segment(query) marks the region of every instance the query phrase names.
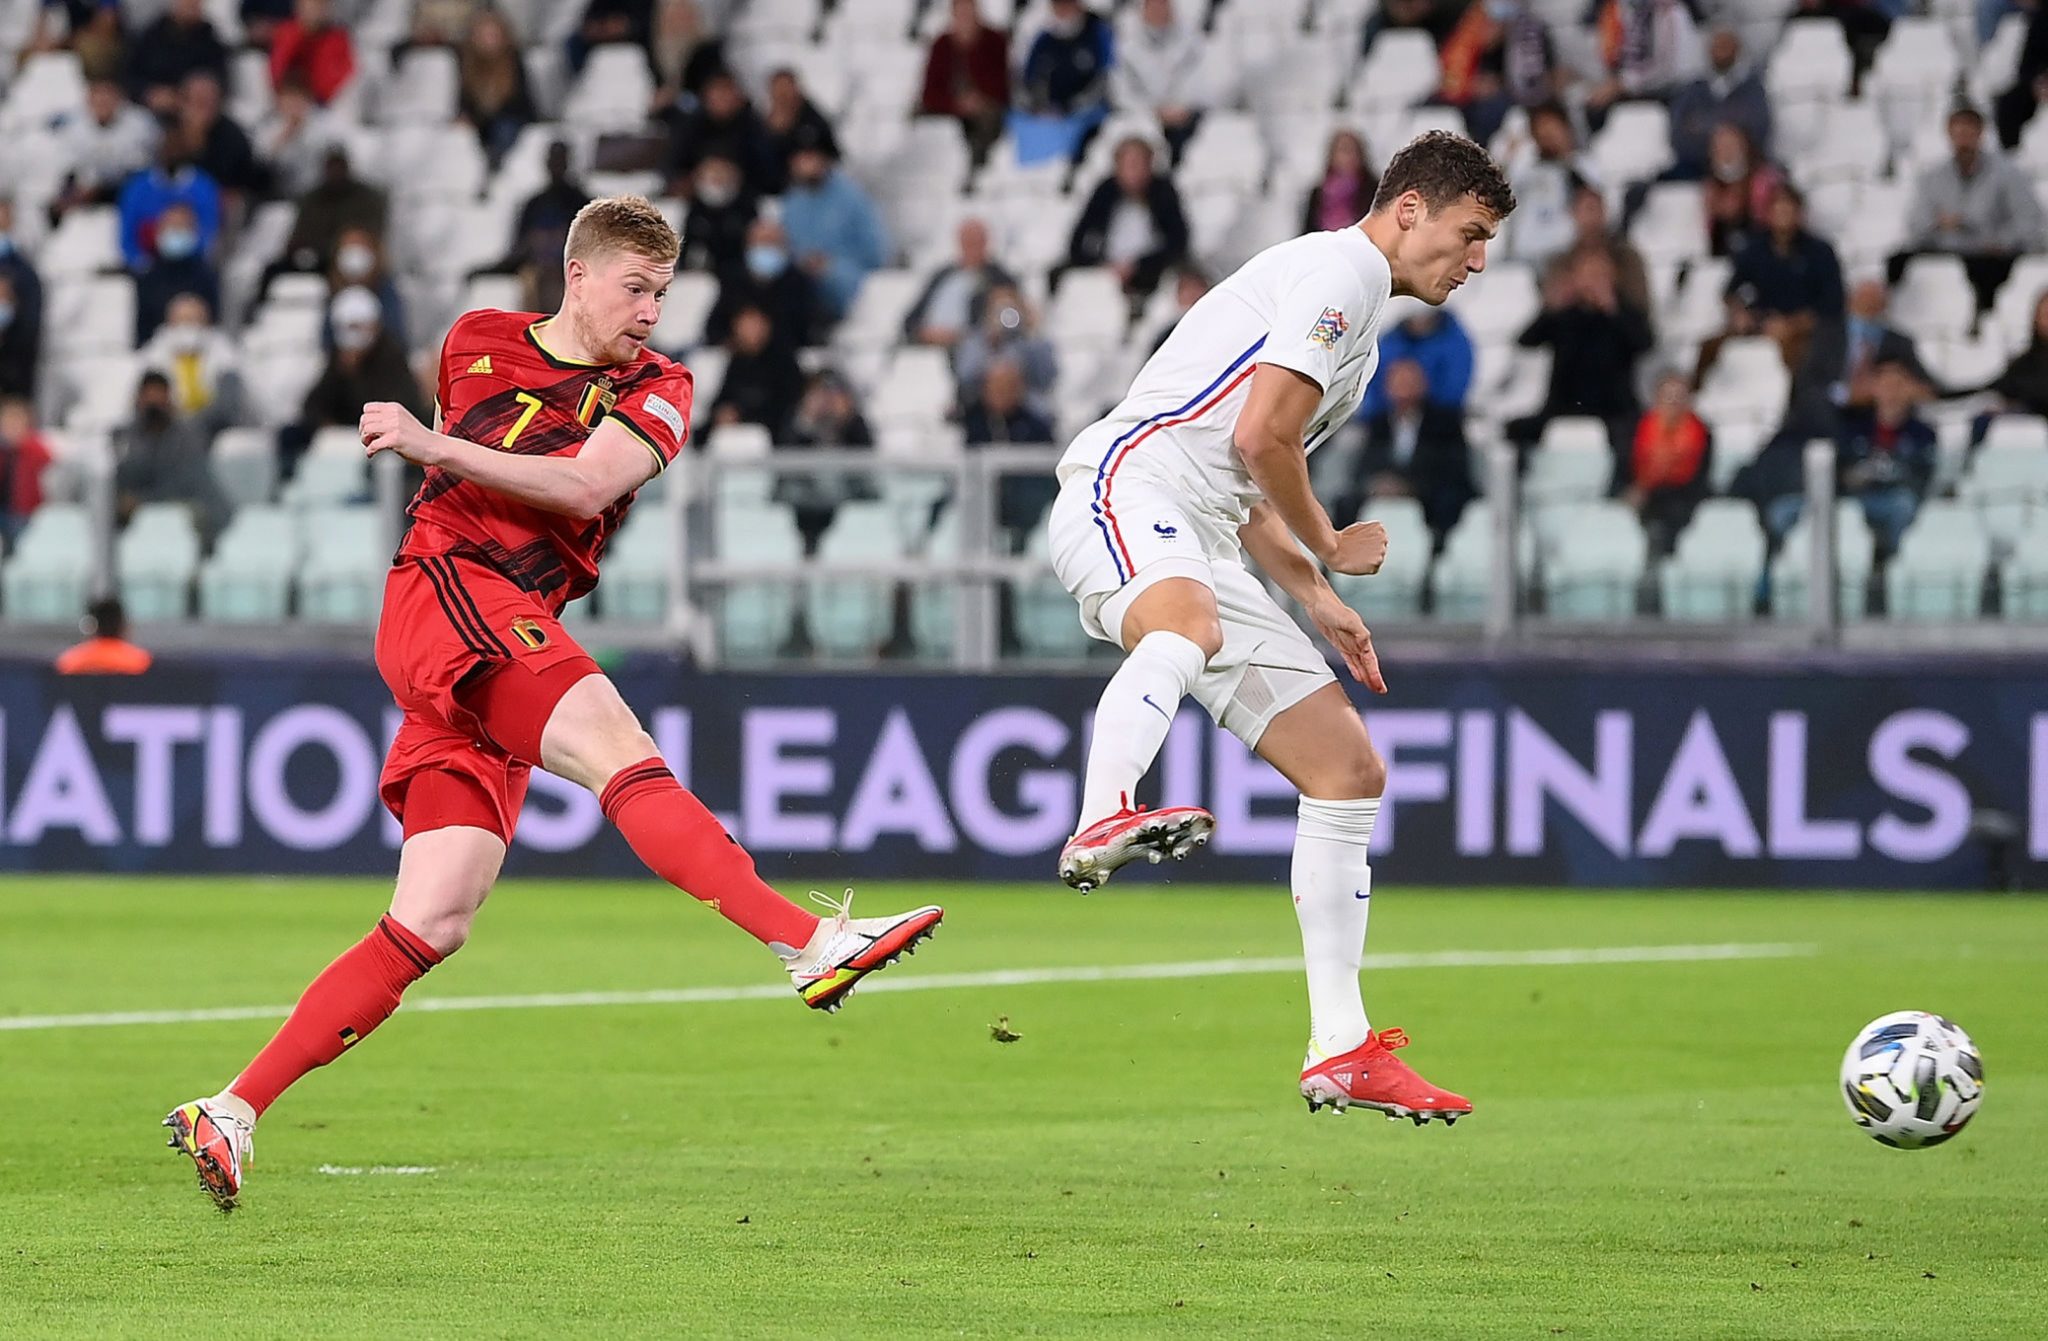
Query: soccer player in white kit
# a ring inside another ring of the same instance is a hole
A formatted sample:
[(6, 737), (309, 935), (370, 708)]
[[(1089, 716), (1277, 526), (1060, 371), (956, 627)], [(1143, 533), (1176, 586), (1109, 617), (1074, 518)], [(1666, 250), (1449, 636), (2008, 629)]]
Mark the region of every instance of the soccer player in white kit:
[(1387, 692), (1366, 625), (1335, 593), (1322, 573), (1375, 574), (1388, 555), (1385, 528), (1369, 520), (1337, 530), (1311, 491), (1306, 457), (1351, 417), (1378, 362), (1377, 328), (1389, 296), (1404, 293), (1436, 306), (1485, 263), (1485, 248), (1515, 204), (1504, 174), (1479, 145), (1439, 130), (1417, 138), (1389, 160), (1369, 214), (1354, 227), (1298, 237), (1265, 250), (1199, 300), (1140, 371), (1124, 401), (1079, 435), (1056, 468), (1061, 489), (1048, 521), (1052, 562), (1091, 636), (1123, 646), (1128, 657), (1101, 694), (1088, 755), (1078, 828), (1060, 857), (1060, 877), (1085, 893), (1133, 858), (1179, 857), (1208, 840), (1215, 821), (1200, 808), (1133, 809), (1128, 798), (1154, 761), (1182, 699), (1191, 696), (1301, 791), (1290, 884), (1304, 940), (1312, 1031), (1299, 1087), (1311, 1110), (1364, 1106), (1421, 1123), (1471, 1112), (1469, 1100), (1429, 1084), (1391, 1053), (1408, 1042), (1401, 1030), (1370, 1028), (1358, 985), (1370, 898), (1368, 847), (1385, 784), (1385, 764), (1322, 654), (1246, 566), (1246, 556), (1300, 604), (1354, 677), (1377, 693)]

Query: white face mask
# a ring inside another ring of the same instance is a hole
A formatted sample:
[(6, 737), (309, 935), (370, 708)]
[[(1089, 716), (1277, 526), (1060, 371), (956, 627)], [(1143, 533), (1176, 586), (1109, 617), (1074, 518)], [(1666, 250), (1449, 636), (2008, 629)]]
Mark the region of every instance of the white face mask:
[(374, 342), (376, 331), (374, 326), (366, 324), (340, 326), (333, 335), (337, 348), (350, 352), (359, 352), (365, 350)]
[(184, 355), (197, 353), (205, 342), (206, 331), (204, 327), (185, 325), (164, 327), (166, 345), (174, 353)]
[(352, 279), (359, 279), (371, 273), (375, 269), (376, 259), (374, 250), (365, 244), (349, 243), (339, 248), (336, 255), (336, 266), (343, 276)]

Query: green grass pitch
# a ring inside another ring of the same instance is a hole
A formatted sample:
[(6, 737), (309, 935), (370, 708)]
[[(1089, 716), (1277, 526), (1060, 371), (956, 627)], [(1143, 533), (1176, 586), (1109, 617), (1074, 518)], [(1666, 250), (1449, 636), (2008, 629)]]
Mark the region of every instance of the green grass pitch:
[[(1416, 1065), (1478, 1104), (1456, 1129), (1307, 1113), (1293, 1090), (1306, 1013), (1295, 973), (874, 991), (827, 1018), (786, 997), (669, 1004), (410, 1012), (286, 1096), (261, 1126), (245, 1209), (219, 1216), (154, 1125), (168, 1106), (222, 1085), (274, 1027), (269, 1020), (0, 1030), (0, 1074), (15, 1122), (0, 1155), (0, 1336), (892, 1337), (944, 1336), (2037, 1337), (2048, 1335), (2048, 902), (1970, 897), (1430, 892), (1385, 885), (1376, 903), (1373, 954), (1773, 943), (1812, 947), (1795, 958), (1367, 970), (1374, 1020), (1410, 1030)], [(377, 882), (14, 879), (0, 883), (0, 1017), (261, 1006), (284, 1001), (382, 910)], [(664, 887), (510, 881), (492, 898), (469, 947), (414, 990), (422, 998), (777, 984), (774, 965), (742, 937)], [(951, 910), (940, 937), (888, 977), (1289, 956), (1299, 947), (1283, 893), (1135, 884), (1083, 899), (1052, 888), (867, 888), (869, 910), (938, 898)], [(1946, 1012), (1972, 1031), (1987, 1059), (1988, 1099), (1970, 1130), (1940, 1150), (1892, 1152), (1854, 1130), (1835, 1086), (1840, 1051), (1869, 1017), (1909, 1006)], [(1005, 1015), (1020, 1040), (1000, 1045), (989, 1026)]]

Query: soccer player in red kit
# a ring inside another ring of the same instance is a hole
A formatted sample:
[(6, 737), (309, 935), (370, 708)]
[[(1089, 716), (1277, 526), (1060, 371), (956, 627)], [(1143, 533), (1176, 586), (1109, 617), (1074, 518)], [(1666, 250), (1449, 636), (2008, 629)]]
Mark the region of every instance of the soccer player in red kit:
[(427, 470), (386, 585), (375, 661), (404, 714), (381, 776), (381, 795), (404, 832), (391, 910), (312, 982), (277, 1035), (221, 1094), (183, 1104), (166, 1117), (172, 1147), (193, 1159), (202, 1185), (224, 1211), (239, 1201), (255, 1122), (286, 1087), (363, 1039), (395, 1010), (405, 989), (460, 946), (498, 875), (534, 765), (587, 787), (649, 869), (705, 903), (776, 953), (808, 1006), (833, 1011), (860, 980), (929, 937), (943, 916), (936, 906), (886, 918), (851, 919), (846, 901), (821, 900), (833, 913), (821, 920), (759, 880), (752, 859), (672, 774), (616, 688), (558, 621), (564, 605), (594, 588), (600, 556), (639, 487), (671, 462), (686, 442), (693, 387), (688, 371), (647, 348), (680, 248), (675, 230), (645, 198), (613, 197), (588, 203), (573, 220), (565, 250), (566, 297), (554, 317), (483, 310), (459, 318), (443, 343), (434, 430), (394, 403), (366, 405), (360, 431), (369, 456), (390, 450)]

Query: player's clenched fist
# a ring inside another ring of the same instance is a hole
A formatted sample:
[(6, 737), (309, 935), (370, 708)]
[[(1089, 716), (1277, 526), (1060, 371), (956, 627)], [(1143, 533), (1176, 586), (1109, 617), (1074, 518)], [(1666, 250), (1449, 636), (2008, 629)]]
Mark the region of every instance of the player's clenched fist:
[(1334, 544), (1324, 560), (1333, 571), (1351, 575), (1371, 575), (1377, 573), (1384, 563), (1388, 552), (1388, 537), (1384, 525), (1376, 520), (1351, 525), (1337, 532)]
[(359, 424), (360, 436), (368, 456), (372, 458), (380, 452), (390, 450), (419, 465), (433, 464), (425, 458), (435, 436), (404, 406), (391, 402), (373, 402), (365, 405)]

